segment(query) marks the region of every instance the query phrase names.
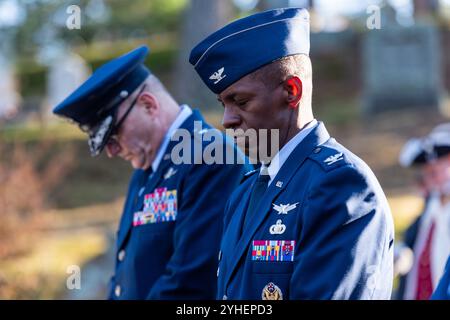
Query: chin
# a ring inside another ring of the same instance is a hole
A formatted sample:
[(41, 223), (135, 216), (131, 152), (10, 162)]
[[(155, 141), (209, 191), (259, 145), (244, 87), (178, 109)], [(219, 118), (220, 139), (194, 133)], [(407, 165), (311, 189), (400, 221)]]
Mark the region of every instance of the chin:
[(132, 167), (135, 169), (145, 169), (144, 167), (144, 163), (139, 159), (132, 159), (130, 162)]
[(140, 169), (144, 170), (148, 169), (151, 165), (152, 163), (150, 160), (150, 159), (142, 157), (143, 158), (133, 159), (131, 162), (132, 167), (135, 169)]

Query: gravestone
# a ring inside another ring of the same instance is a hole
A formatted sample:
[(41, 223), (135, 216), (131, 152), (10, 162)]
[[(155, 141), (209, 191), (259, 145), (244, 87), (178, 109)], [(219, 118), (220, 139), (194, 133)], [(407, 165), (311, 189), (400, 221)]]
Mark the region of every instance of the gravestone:
[(76, 54), (64, 51), (55, 58), (50, 65), (47, 77), (47, 110), (44, 118), (47, 120), (56, 118), (52, 115), (51, 111), (55, 106), (61, 102), (71, 93), (87, 79), (90, 73), (90, 69), (84, 60)]
[(442, 92), (442, 74), (439, 35), (437, 29), (433, 26), (419, 25), (407, 27), (389, 25), (383, 27), (379, 30), (371, 30), (367, 32), (363, 41), (363, 67), (364, 89), (363, 100), (365, 113), (375, 113), (379, 111), (411, 107), (438, 108)]
[(9, 62), (10, 60), (4, 55), (0, 51), (0, 120), (12, 118), (16, 114), (18, 110), (20, 100), (20, 96), (16, 89), (16, 82), (12, 66)]
[(220, 0), (191, 0), (186, 7), (183, 18), (181, 31), (180, 46), (175, 71), (173, 74), (173, 81), (169, 81), (167, 85), (178, 102), (188, 104), (192, 107), (205, 110), (211, 108), (219, 108), (219, 104), (216, 97), (204, 84), (196, 73), (193, 67), (188, 62), (191, 49), (200, 41), (210, 34), (223, 26), (229, 21), (232, 14), (232, 2)]

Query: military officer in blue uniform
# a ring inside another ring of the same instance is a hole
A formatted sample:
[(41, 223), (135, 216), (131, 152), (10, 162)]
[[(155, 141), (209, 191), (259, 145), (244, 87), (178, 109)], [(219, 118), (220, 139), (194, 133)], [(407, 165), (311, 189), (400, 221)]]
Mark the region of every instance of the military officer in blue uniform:
[(444, 275), (442, 277), (436, 289), (431, 298), (433, 300), (450, 300), (450, 257), (449, 255), (445, 269)]
[[(102, 66), (83, 84), (54, 109), (54, 113), (77, 122), (89, 135), (89, 145), (94, 156), (106, 149), (108, 156), (119, 156), (130, 162), (135, 170), (131, 179), (118, 232), (115, 273), (111, 280), (110, 299), (215, 299), (217, 256), (219, 248), (224, 208), (228, 196), (237, 186), (248, 168), (246, 164), (225, 165), (217, 161), (210, 164), (197, 160), (199, 155), (192, 153), (188, 161), (180, 161), (176, 159), (193, 151), (195, 144), (205, 147), (209, 145), (202, 137), (210, 130), (215, 130), (205, 122), (200, 113), (186, 105), (179, 106), (157, 78), (142, 64), (148, 53), (148, 47), (140, 47)], [(224, 139), (218, 142), (220, 148), (233, 151), (235, 156), (245, 162), (243, 153), (238, 152), (235, 145)], [(186, 140), (172, 139), (180, 132), (188, 133)], [(173, 152), (175, 148), (179, 151), (181, 142), (185, 148), (180, 152)]]
[(385, 196), (374, 174), (364, 162), (329, 135), (324, 124), (314, 118), (311, 106), (312, 84), (312, 69), (309, 57), (309, 14), (304, 8), (286, 8), (258, 13), (233, 22), (212, 34), (195, 46), (191, 52), (190, 62), (206, 85), (216, 94), (224, 107), (223, 125), (228, 129), (267, 129), (279, 133), (279, 151), (257, 171), (250, 173), (229, 199), (226, 208), (218, 271), (218, 299), (390, 299), (393, 277), (393, 253), (394, 231), (391, 213)]

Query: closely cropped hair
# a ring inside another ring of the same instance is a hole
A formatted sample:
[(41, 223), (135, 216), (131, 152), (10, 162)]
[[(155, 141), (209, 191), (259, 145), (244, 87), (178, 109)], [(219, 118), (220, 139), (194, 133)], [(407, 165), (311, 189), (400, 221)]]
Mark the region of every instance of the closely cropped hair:
[(163, 91), (167, 91), (167, 90), (163, 84), (155, 75), (151, 74), (147, 77), (146, 82), (146, 84), (149, 91), (154, 92)]
[(254, 79), (262, 81), (268, 87), (276, 85), (281, 81), (285, 80), (291, 76), (297, 76), (303, 81), (305, 86), (312, 81), (312, 68), (309, 56), (302, 54), (298, 54), (296, 55), (286, 56), (263, 67), (251, 74)]
[(297, 76), (301, 79), (303, 87), (303, 96), (300, 102), (301, 105), (310, 107), (312, 99), (312, 67), (310, 57), (304, 54), (298, 54), (296, 55), (287, 56), (273, 62), (259, 69), (251, 74), (251, 77), (256, 80), (261, 81), (269, 89), (273, 89), (281, 82), (293, 76)]

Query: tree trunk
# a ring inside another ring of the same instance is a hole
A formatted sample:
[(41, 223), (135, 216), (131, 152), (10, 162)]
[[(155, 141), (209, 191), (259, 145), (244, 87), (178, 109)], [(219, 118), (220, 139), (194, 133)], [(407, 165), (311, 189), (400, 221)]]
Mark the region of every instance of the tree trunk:
[(230, 21), (233, 13), (232, 1), (214, 0), (191, 0), (185, 12), (180, 42), (181, 46), (174, 75), (174, 87), (173, 94), (179, 103), (186, 103), (195, 108), (200, 108), (204, 110), (218, 106), (217, 100), (214, 94), (209, 90), (196, 73), (193, 66), (188, 61), (190, 52), (195, 45), (207, 36), (220, 28)]

